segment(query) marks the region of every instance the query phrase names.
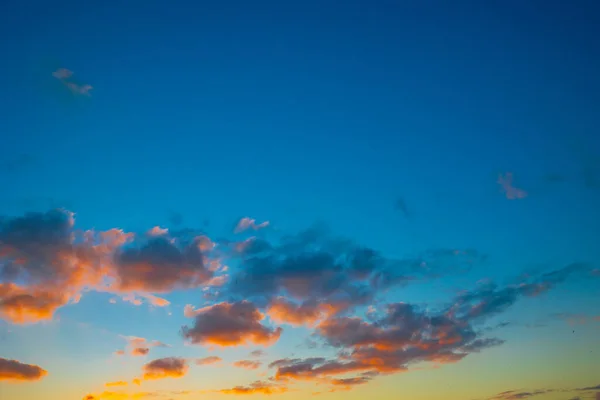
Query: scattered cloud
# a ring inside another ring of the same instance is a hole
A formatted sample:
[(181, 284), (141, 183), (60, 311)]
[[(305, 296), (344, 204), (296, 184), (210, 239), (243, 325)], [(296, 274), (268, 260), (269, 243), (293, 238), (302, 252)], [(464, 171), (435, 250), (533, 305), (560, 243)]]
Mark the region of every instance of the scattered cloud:
[(160, 236), (167, 235), (168, 233), (168, 229), (159, 227), (160, 226), (155, 226), (147, 232), (147, 235), (150, 236)]
[(242, 217), (234, 229), (234, 233), (240, 233), (250, 229), (257, 230), (265, 228), (269, 225), (269, 221), (265, 221), (261, 223), (257, 223), (256, 220), (248, 217)]
[(236, 361), (233, 365), (237, 367), (252, 370), (257, 369), (263, 364), (259, 361), (249, 360), (241, 360), (240, 361)]
[(263, 394), (267, 395), (284, 393), (289, 390), (284, 386), (262, 381), (257, 381), (247, 386), (237, 386), (231, 389), (223, 389), (218, 392), (226, 394), (234, 394), (238, 395), (253, 394)]
[(502, 190), (505, 194), (507, 199), (513, 200), (516, 199), (521, 199), (526, 198), (528, 194), (524, 190), (517, 188), (513, 186), (513, 175), (510, 171), (504, 174), (504, 175), (500, 174), (497, 183), (501, 186)]
[(258, 358), (266, 356), (266, 354), (264, 350), (258, 349), (256, 350), (255, 350), (250, 353), (250, 357), (253, 357)]
[(555, 390), (545, 389), (547, 390), (525, 391), (519, 391), (513, 390), (500, 393), (492, 397), (488, 400), (514, 400), (527, 399), (536, 396), (552, 392)]
[(47, 371), (36, 365), (23, 363), (16, 360), (0, 358), (0, 381), (19, 382), (37, 381), (40, 380), (47, 375)]
[(168, 378), (181, 378), (187, 373), (189, 368), (187, 360), (176, 357), (170, 357), (153, 360), (143, 366), (143, 378), (146, 380), (154, 380)]
[(107, 387), (112, 387), (127, 386), (128, 384), (128, 382), (124, 381), (115, 381), (113, 382), (109, 382), (104, 385)]
[(59, 68), (51, 74), (59, 80), (74, 94), (80, 95), (91, 96), (90, 92), (93, 88), (90, 84), (82, 84), (76, 83), (73, 79), (73, 72), (65, 68)]
[[(132, 356), (145, 356), (149, 354), (151, 348), (160, 347), (166, 348), (171, 346), (156, 340), (150, 341), (142, 337), (128, 336), (120, 336), (128, 342), (126, 348), (128, 353)], [(119, 355), (126, 355), (126, 350), (119, 350), (114, 354)]]
[(211, 356), (207, 357), (198, 359), (195, 360), (196, 365), (209, 365), (218, 363), (222, 362), (222, 358), (217, 356)]
[(184, 337), (194, 344), (205, 344), (221, 346), (234, 346), (251, 343), (256, 344), (269, 345), (278, 340), (282, 330), (281, 328), (272, 329), (260, 323), (265, 317), (252, 302), (245, 301), (231, 303), (223, 302), (200, 309), (195, 311), (195, 320), (192, 327), (183, 326), (182, 331)]

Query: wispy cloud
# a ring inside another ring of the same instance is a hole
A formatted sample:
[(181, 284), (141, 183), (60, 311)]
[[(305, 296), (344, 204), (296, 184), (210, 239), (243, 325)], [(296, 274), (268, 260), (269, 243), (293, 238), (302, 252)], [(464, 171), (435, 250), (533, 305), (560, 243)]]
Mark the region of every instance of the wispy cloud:
[(235, 362), (234, 361), (233, 365), (240, 368), (252, 370), (257, 369), (262, 365), (262, 362), (253, 360), (240, 360)]
[(528, 194), (523, 190), (518, 188), (513, 185), (513, 175), (510, 171), (504, 174), (504, 175), (500, 174), (497, 182), (501, 187), (507, 199), (513, 200), (516, 199), (521, 199), (526, 198)]
[(226, 394), (244, 395), (249, 394), (263, 394), (267, 395), (284, 393), (289, 390), (285, 386), (263, 381), (257, 381), (247, 386), (237, 386), (230, 389), (223, 389), (218, 392)]
[(91, 96), (90, 92), (93, 88), (90, 84), (82, 84), (76, 83), (73, 79), (73, 72), (65, 68), (59, 68), (51, 74), (59, 80), (74, 94), (80, 95)]
[(218, 363), (222, 362), (222, 358), (217, 356), (208, 356), (208, 357), (197, 359), (195, 360), (195, 364), (198, 365), (209, 365)]
[(248, 217), (242, 217), (234, 229), (234, 233), (240, 233), (250, 229), (257, 230), (265, 228), (269, 225), (269, 221), (265, 221), (261, 223), (257, 223), (256, 220)]

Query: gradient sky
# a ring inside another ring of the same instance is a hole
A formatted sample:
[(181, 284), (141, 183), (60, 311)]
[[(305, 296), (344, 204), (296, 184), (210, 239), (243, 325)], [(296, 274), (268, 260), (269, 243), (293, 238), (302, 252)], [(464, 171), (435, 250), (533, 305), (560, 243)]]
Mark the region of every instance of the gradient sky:
[(495, 1), (242, 1), (198, 2), (132, 1), (76, 2), (8, 1), (0, 13), (0, 196), (0, 397), (4, 400), (224, 399), (231, 397), (302, 399), (315, 394), (326, 399), (495, 400), (600, 399), (600, 48), (600, 7), (596, 1)]

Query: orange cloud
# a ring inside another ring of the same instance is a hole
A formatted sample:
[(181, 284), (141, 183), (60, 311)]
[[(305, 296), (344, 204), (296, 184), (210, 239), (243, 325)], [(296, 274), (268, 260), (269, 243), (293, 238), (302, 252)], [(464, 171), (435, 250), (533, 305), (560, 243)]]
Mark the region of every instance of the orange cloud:
[(189, 367), (187, 362), (185, 359), (176, 357), (168, 357), (154, 360), (143, 366), (143, 378), (146, 380), (152, 380), (168, 378), (182, 378), (188, 371)]
[(277, 394), (283, 393), (289, 390), (285, 387), (280, 385), (276, 385), (266, 382), (261, 381), (257, 381), (247, 386), (237, 386), (231, 389), (223, 389), (218, 392), (228, 394), (244, 395), (253, 394), (262, 394), (266, 395)]
[(47, 375), (47, 371), (36, 365), (22, 363), (16, 360), (0, 358), (0, 381), (24, 382), (27, 381), (38, 381)]
[(246, 301), (232, 303), (223, 302), (194, 311), (195, 315), (194, 325), (190, 327), (184, 326), (182, 330), (184, 337), (194, 344), (209, 344), (221, 346), (234, 346), (251, 343), (266, 345), (272, 344), (279, 339), (282, 331), (280, 327), (273, 329), (261, 324), (264, 316), (253, 303)]
[(196, 365), (206, 365), (218, 363), (222, 361), (222, 358), (221, 358), (217, 356), (211, 356), (207, 357), (198, 359), (195, 360)]
[(259, 361), (247, 360), (239, 360), (241, 361), (236, 361), (233, 365), (237, 367), (252, 370), (257, 369), (263, 364)]
[(334, 307), (326, 304), (320, 304), (314, 301), (308, 302), (298, 305), (281, 297), (279, 297), (272, 301), (268, 308), (267, 313), (272, 320), (278, 323), (287, 323), (291, 325), (298, 326), (306, 325), (313, 326), (320, 320), (329, 314), (334, 311)]
[(54, 290), (46, 290), (41, 287), (29, 287), (21, 286), (11, 283), (2, 283), (0, 286), (0, 317), (10, 322), (18, 324), (25, 324), (52, 319), (56, 310), (75, 298), (67, 293)]
[(129, 384), (125, 381), (116, 381), (114, 382), (109, 382), (104, 385), (107, 387), (113, 387), (122, 386), (126, 386)]
[(154, 397), (157, 393), (147, 392), (142, 392), (132, 393), (120, 391), (118, 392), (109, 391), (105, 391), (97, 394), (89, 394), (84, 396), (83, 400), (133, 400), (146, 398), (150, 398)]

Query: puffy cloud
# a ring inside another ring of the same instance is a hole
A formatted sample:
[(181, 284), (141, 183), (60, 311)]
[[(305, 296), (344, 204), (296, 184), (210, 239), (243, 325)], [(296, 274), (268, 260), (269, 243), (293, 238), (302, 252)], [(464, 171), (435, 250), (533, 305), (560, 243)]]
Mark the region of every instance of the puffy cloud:
[(32, 381), (36, 381), (41, 379), (47, 375), (47, 371), (36, 365), (22, 363), (16, 360), (0, 358), (0, 381), (7, 381), (19, 382)]
[(268, 382), (261, 381), (257, 381), (247, 386), (237, 386), (231, 389), (223, 389), (218, 392), (226, 394), (234, 394), (238, 395), (253, 394), (263, 394), (267, 395), (284, 393), (289, 390), (285, 387), (280, 385), (276, 385)]
[(196, 238), (189, 243), (179, 244), (163, 236), (151, 238), (140, 247), (127, 247), (118, 252), (115, 259), (115, 286), (122, 291), (146, 291), (156, 293), (163, 293), (178, 289), (186, 289), (196, 287), (207, 281), (212, 277), (212, 273), (205, 267), (205, 257), (199, 247), (201, 240)]
[(333, 306), (326, 304), (318, 303), (315, 301), (308, 301), (298, 305), (282, 297), (278, 297), (269, 304), (267, 312), (270, 318), (277, 323), (286, 323), (297, 326), (306, 325), (312, 326), (335, 309)]
[(152, 380), (168, 378), (178, 378), (182, 377), (187, 373), (189, 368), (187, 360), (176, 357), (169, 357), (154, 360), (148, 363), (143, 366), (143, 378), (146, 380)]
[(207, 357), (198, 359), (195, 360), (196, 365), (207, 365), (214, 364), (222, 362), (222, 358), (221, 358), (217, 356), (211, 356)]
[(240, 233), (249, 229), (255, 230), (259, 230), (260, 229), (265, 228), (269, 225), (269, 221), (265, 221), (261, 223), (257, 224), (255, 219), (254, 219), (247, 217), (243, 217), (245, 218), (241, 218), (234, 229), (234, 233)]
[(506, 198), (512, 200), (517, 199), (521, 199), (527, 197), (527, 192), (521, 189), (517, 188), (513, 186), (513, 175), (510, 171), (503, 175), (500, 174), (497, 182), (501, 187), (506, 196)]
[(74, 230), (74, 214), (64, 210), (53, 210), (45, 213), (29, 213), (22, 217), (0, 220), (0, 280), (0, 316), (14, 323), (25, 323), (52, 318), (58, 308), (70, 302), (77, 302), (83, 290), (90, 287), (98, 288), (111, 265), (111, 257), (115, 248), (130, 240), (132, 236), (116, 229), (103, 232), (78, 232)]
[(252, 370), (257, 369), (263, 364), (259, 361), (249, 360), (241, 360), (240, 361), (236, 361), (233, 365), (237, 367)]
[[(260, 239), (253, 239), (243, 243), (239, 258), (240, 266), (231, 272), (232, 277), (226, 291), (236, 298), (265, 298), (273, 304), (269, 313), (277, 320), (297, 325), (304, 321), (310, 324), (322, 318), (324, 313), (339, 313), (351, 310), (354, 306), (372, 303), (376, 293), (383, 293), (386, 289), (418, 280), (434, 278), (450, 273), (465, 272), (478, 263), (485, 261), (485, 257), (472, 250), (438, 249), (430, 250), (415, 258), (401, 259), (388, 259), (372, 249), (359, 246), (348, 240), (331, 237), (325, 228), (318, 226), (291, 236), (287, 236), (275, 243), (270, 243)], [(240, 251), (239, 244), (234, 251)], [(289, 301), (295, 300), (299, 305)]]
[(216, 262), (209, 257), (214, 245), (206, 236), (188, 230), (147, 237), (126, 233), (119, 229), (111, 229), (106, 231), (76, 230), (74, 214), (65, 210), (52, 210), (44, 213), (30, 213), (20, 217), (0, 219), (0, 317), (14, 323), (29, 323), (51, 319), (59, 308), (70, 303), (77, 303), (84, 292), (92, 290), (116, 294), (124, 300), (136, 305), (146, 302), (153, 306), (164, 307), (170, 304), (168, 300), (156, 295), (179, 289), (194, 288), (205, 284), (220, 285), (226, 283), (226, 276), (213, 278), (212, 264)]
[(235, 346), (250, 343), (268, 345), (277, 341), (281, 333), (281, 328), (272, 329), (262, 324), (264, 316), (253, 303), (245, 301), (231, 303), (223, 302), (197, 310), (193, 327), (184, 326), (182, 330), (183, 336), (194, 344), (209, 344), (221, 346)]

